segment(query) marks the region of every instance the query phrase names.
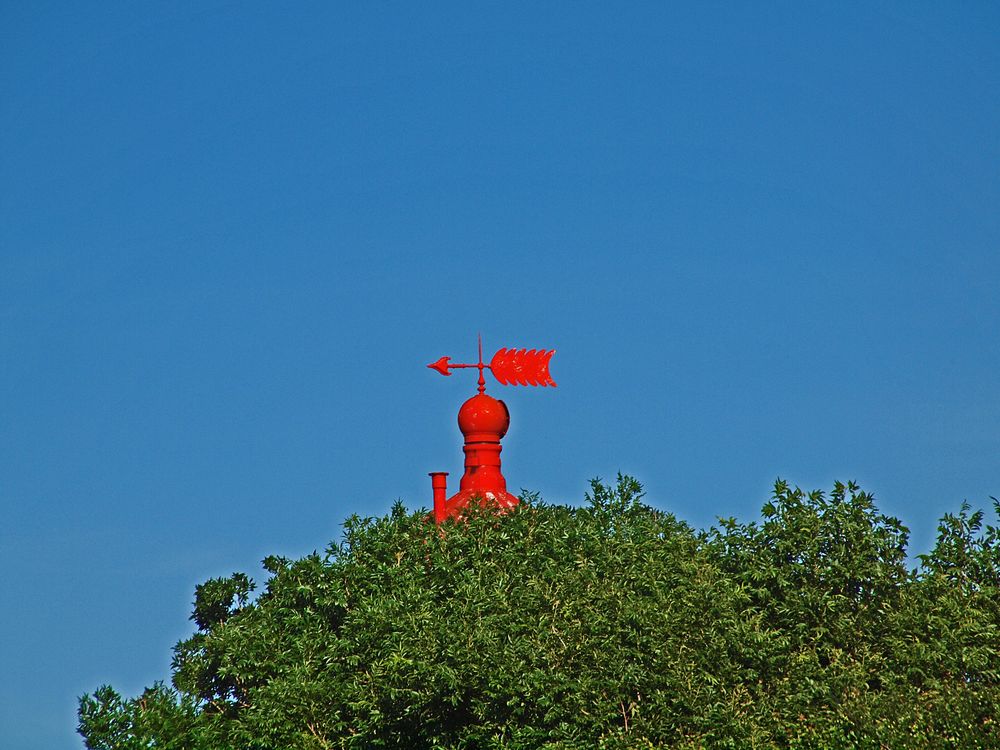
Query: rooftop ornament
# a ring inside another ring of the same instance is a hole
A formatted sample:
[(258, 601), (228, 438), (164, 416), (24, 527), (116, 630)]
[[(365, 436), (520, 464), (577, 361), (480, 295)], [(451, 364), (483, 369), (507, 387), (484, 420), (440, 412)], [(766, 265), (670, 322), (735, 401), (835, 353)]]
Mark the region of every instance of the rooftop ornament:
[(464, 437), (465, 470), (460, 482), (459, 493), (447, 498), (447, 472), (431, 472), (434, 521), (439, 524), (449, 517), (456, 517), (475, 498), (482, 504), (493, 503), (502, 510), (512, 508), (520, 502), (519, 498), (507, 492), (506, 481), (501, 472), (501, 440), (508, 430), (510, 419), (505, 403), (486, 394), (484, 371), (488, 370), (501, 385), (556, 386), (547, 368), (555, 350), (499, 349), (487, 365), (482, 358), (482, 341), (479, 337), (479, 361), (473, 364), (451, 363), (449, 356), (442, 357), (427, 366), (448, 377), (454, 369), (478, 368), (478, 393), (465, 401), (458, 412), (458, 425)]

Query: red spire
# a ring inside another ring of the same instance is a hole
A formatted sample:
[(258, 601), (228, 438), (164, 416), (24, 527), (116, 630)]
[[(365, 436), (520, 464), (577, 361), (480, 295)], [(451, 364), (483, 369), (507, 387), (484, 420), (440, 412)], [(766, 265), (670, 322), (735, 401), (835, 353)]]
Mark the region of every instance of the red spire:
[(556, 386), (548, 372), (548, 364), (554, 351), (501, 349), (494, 356), (490, 364), (484, 364), (482, 354), (482, 341), (479, 337), (479, 361), (475, 364), (450, 364), (450, 357), (443, 357), (427, 366), (445, 375), (451, 376), (451, 369), (478, 368), (477, 394), (466, 401), (459, 410), (458, 423), (464, 438), (465, 470), (460, 482), (459, 492), (447, 499), (446, 478), (448, 472), (431, 472), (434, 501), (434, 518), (438, 523), (461, 512), (474, 497), (482, 503), (496, 503), (502, 510), (519, 504), (519, 498), (507, 492), (506, 481), (501, 471), (500, 455), (502, 448), (500, 442), (509, 427), (510, 417), (505, 403), (485, 394), (484, 370), (489, 369), (501, 384)]

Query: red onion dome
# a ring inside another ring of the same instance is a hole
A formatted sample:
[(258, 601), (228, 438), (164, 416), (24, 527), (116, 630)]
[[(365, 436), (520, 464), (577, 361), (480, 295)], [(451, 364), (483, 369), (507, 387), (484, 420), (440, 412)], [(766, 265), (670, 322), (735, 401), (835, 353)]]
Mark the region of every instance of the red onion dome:
[(459, 410), (458, 417), (459, 428), (467, 440), (474, 437), (491, 441), (501, 439), (506, 433), (509, 426), (510, 419), (508, 410), (504, 402), (485, 394), (477, 394), (466, 401)]

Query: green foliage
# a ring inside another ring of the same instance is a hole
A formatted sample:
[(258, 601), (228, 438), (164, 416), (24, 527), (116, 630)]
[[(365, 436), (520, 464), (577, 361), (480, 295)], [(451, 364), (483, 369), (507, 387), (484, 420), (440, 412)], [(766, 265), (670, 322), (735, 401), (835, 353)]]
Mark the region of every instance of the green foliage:
[(937, 546), (911, 571), (906, 564), (907, 529), (877, 511), (872, 497), (852, 484), (808, 495), (779, 481), (760, 522), (742, 524), (730, 519), (703, 533), (641, 502), (641, 486), (621, 475), (613, 488), (595, 480), (582, 508), (548, 505), (534, 497), (504, 516), (486, 508), (439, 527), (397, 504), (386, 518), (348, 518), (341, 542), (301, 560), (265, 559), (269, 578), (259, 598), (245, 574), (210, 581), (196, 588), (195, 634), (175, 647), (172, 688), (158, 684), (127, 701), (108, 686), (80, 699), (80, 731), (91, 749), (182, 748), (192, 750), (378, 748), (679, 748), (956, 748), (1000, 748), (1000, 540), (996, 529), (966, 507), (942, 520)]

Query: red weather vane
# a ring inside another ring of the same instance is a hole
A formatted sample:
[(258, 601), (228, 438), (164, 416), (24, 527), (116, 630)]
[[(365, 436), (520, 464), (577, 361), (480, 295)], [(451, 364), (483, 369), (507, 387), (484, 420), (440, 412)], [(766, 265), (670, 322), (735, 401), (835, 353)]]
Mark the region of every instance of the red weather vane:
[(549, 372), (549, 362), (556, 350), (530, 349), (517, 349), (501, 348), (493, 356), (488, 364), (484, 363), (482, 353), (482, 340), (480, 335), (478, 344), (479, 358), (478, 363), (452, 363), (447, 355), (426, 366), (450, 377), (452, 369), (477, 368), (479, 372), (478, 385), (478, 393), (485, 393), (484, 370), (489, 369), (498, 382), (502, 385), (557, 386)]

